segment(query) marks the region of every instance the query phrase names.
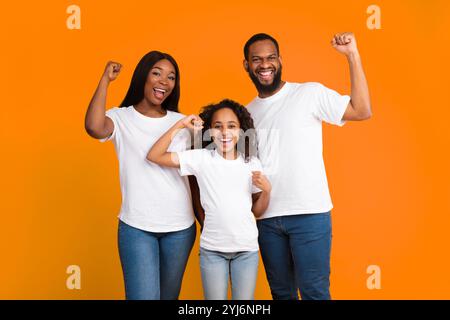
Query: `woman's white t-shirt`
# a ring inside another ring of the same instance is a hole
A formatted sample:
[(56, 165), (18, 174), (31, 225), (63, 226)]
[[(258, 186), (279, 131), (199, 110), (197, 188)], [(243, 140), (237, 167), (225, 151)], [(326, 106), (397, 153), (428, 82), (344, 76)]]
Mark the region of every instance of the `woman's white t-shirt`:
[(289, 215), (322, 213), (331, 210), (333, 206), (329, 192), (325, 168), (322, 153), (322, 121), (341, 126), (345, 123), (342, 118), (350, 100), (349, 96), (340, 94), (318, 83), (290, 83), (286, 82), (280, 91), (270, 97), (264, 98), (257, 97), (246, 106), (254, 121), (257, 134), (258, 146), (258, 155), (266, 175), (272, 185), (270, 205), (260, 219)]
[[(132, 106), (120, 108), (116, 107), (108, 110), (105, 114), (114, 122), (114, 132), (108, 137), (99, 141), (113, 140), (119, 162), (120, 182), (122, 201), (119, 217), (125, 223), (136, 228), (152, 232), (171, 232), (186, 229), (194, 223), (194, 216), (189, 185), (186, 177), (180, 177), (177, 169), (160, 166), (147, 160), (146, 156), (152, 146), (174, 123), (185, 116), (168, 110), (165, 116), (158, 118), (154, 118), (143, 115)], [(190, 133), (186, 130), (177, 134), (168, 151), (185, 151), (190, 142)]]
[(200, 191), (201, 204), (205, 211), (205, 218), (204, 225), (200, 240), (200, 246), (204, 249), (223, 252), (258, 251), (258, 232), (255, 219), (251, 210), (252, 206), (252, 194), (262, 191), (252, 184), (252, 171), (262, 171), (260, 162), (256, 157), (252, 157), (247, 164), (240, 154), (236, 160), (225, 160), (216, 150), (197, 149), (177, 152), (179, 158), (181, 175), (194, 175), (197, 179)]

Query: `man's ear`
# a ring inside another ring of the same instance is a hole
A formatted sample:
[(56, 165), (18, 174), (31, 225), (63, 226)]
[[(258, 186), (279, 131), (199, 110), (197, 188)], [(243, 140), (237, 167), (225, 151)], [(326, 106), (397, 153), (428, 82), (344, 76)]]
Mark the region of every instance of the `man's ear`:
[(279, 56), (280, 65), (282, 65), (282, 58), (283, 57)]
[(244, 59), (243, 62), (244, 69), (248, 72), (249, 70), (249, 66), (247, 60)]

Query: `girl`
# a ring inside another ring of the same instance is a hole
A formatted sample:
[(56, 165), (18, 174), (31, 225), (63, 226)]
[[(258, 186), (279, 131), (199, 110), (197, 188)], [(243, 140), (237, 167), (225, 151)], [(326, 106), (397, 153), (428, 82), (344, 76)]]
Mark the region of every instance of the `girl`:
[[(204, 226), (200, 242), (200, 265), (205, 299), (223, 300), (227, 298), (229, 276), (231, 278), (232, 298), (239, 300), (253, 299), (259, 258), (257, 237), (258, 233), (254, 216), (261, 216), (268, 206), (271, 188), (269, 181), (261, 172), (261, 166), (258, 159), (252, 155), (251, 145), (255, 142), (253, 120), (245, 107), (231, 100), (223, 100), (218, 104), (206, 106), (200, 116), (192, 115), (176, 122), (153, 146), (147, 156), (149, 160), (166, 167), (180, 168), (180, 175), (194, 175), (197, 179), (200, 189), (201, 203), (205, 212)], [(205, 134), (204, 138), (211, 138), (213, 143), (209, 145), (208, 139), (203, 141), (203, 149), (174, 152), (167, 151), (172, 139), (183, 127), (198, 131), (203, 128)], [(250, 140), (245, 139), (248, 132)]]
[[(175, 169), (159, 166), (145, 160), (146, 153), (155, 141), (170, 127), (184, 117), (178, 111), (178, 103), (180, 94), (179, 71), (176, 61), (168, 54), (152, 50), (142, 58), (134, 71), (129, 89), (121, 105), (105, 112), (106, 97), (109, 84), (117, 78), (121, 69), (121, 64), (109, 61), (86, 113), (85, 128), (89, 135), (102, 141), (113, 140), (119, 161), (120, 182), (122, 201), (119, 217), (118, 240), (119, 253), (123, 271), (127, 299), (178, 299), (183, 275), (195, 238), (196, 232), (189, 188), (186, 179), (181, 177)], [(171, 151), (180, 151), (186, 149), (188, 136), (180, 136), (171, 146)]]

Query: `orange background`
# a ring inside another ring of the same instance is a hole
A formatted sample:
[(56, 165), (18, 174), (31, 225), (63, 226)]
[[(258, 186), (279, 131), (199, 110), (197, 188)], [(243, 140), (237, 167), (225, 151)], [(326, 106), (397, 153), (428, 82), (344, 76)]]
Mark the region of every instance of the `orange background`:
[[(181, 71), (181, 113), (196, 113), (204, 104), (228, 97), (245, 104), (255, 96), (255, 89), (242, 67), (242, 46), (253, 33), (267, 32), (279, 39), (284, 65), (284, 79), (297, 82), (318, 81), (342, 93), (350, 93), (348, 63), (328, 44), (334, 32), (355, 31), (371, 90), (374, 115), (369, 122), (347, 124), (344, 128), (324, 125), (324, 153), (333, 201), (332, 295), (336, 299), (450, 299), (449, 208), (449, 135), (447, 130), (450, 113), (448, 98), (450, 1), (440, 1), (309, 1), (171, 1), (128, 1), (118, 4), (107, 1), (60, 1), (38, 3), (14, 1), (2, 4), (0, 22), (2, 47), (0, 87), (2, 91), (1, 131), (2, 209), (0, 299), (121, 299), (125, 296), (117, 247), (117, 214), (120, 207), (120, 193), (117, 161), (112, 143), (102, 144), (88, 137), (84, 130), (84, 114), (106, 63), (110, 58), (125, 65), (118, 79), (109, 87), (108, 108), (119, 104), (126, 93), (135, 65), (146, 52), (155, 49), (171, 53), (179, 63)], [(202, 299), (197, 240), (186, 271), (180, 299)], [(381, 7), (382, 30), (370, 30), (366, 28), (367, 8), (372, 3)], [(71, 3), (81, 7), (81, 30), (68, 30), (66, 9)], [(381, 290), (368, 290), (366, 267), (373, 264), (381, 266)], [(81, 290), (68, 290), (66, 268), (73, 264), (81, 266)], [(271, 299), (262, 263), (256, 293), (256, 299)]]

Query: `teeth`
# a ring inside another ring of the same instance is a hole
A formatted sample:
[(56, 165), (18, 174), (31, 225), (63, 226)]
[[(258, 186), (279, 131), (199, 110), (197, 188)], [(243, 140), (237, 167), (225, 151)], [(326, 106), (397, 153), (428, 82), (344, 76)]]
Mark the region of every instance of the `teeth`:
[(233, 140), (230, 138), (228, 139), (221, 139), (221, 142), (230, 142)]
[(164, 93), (167, 91), (162, 89), (156, 88), (153, 89), (156, 91), (158, 91)]
[(263, 76), (267, 76), (273, 73), (273, 71), (262, 71), (264, 72), (259, 72), (259, 74)]

